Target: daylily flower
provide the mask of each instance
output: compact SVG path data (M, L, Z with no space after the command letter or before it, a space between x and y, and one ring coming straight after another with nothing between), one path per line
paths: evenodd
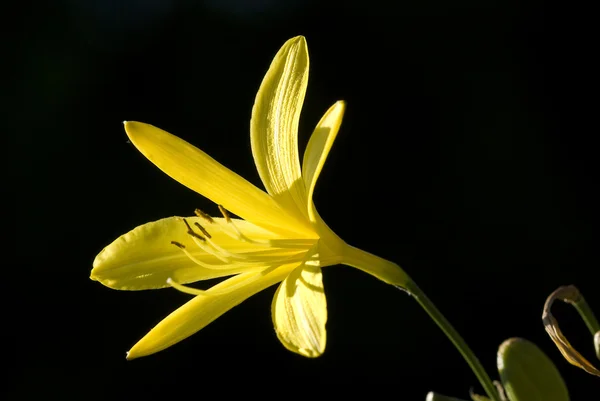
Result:
M111 288L123 290L137 290L172 287L196 296L160 322L127 353L128 360L160 351L192 335L238 304L267 287L280 282L272 303L272 317L277 335L287 349L308 357L320 356L325 350L327 311L321 268L342 263L358 268L392 285L403 287L409 278L397 265L348 245L329 228L317 213L312 200L316 182L340 127L346 104L339 100L325 114L317 125L306 148L301 169L297 141L298 123L307 85L309 60L304 37L296 37L287 41L276 55L258 91L251 118L251 149L260 177L267 191L263 191L228 169L194 146L154 126L138 122L125 122L125 130L132 143L152 162L169 176L219 205L223 218L211 217L198 209L193 217L171 217L142 225L121 236L101 251L94 261L91 278ZM184 286L188 283L225 276L233 276L205 291ZM241 218L230 218L227 209Z

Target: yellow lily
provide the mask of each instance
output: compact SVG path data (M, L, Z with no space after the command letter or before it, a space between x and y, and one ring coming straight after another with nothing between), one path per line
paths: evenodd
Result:
M301 169L297 143L298 123L308 81L309 58L305 39L300 36L288 40L276 55L258 91L251 118L251 144L254 161L267 192L262 191L200 150L179 138L151 125L138 122L125 122L125 130L132 143L154 164L175 180L218 204L223 217L214 219L198 209L192 218L171 217L142 225L118 238L99 253L94 261L91 278L111 288L123 290L137 290L171 287L196 296L160 322L127 353L128 360L160 351L192 335L241 302L273 284L280 283L272 304L272 316L277 336L288 350L309 357L317 357L325 351L327 311L321 268L337 264L346 264L362 270L392 285L404 287L409 279L397 265L348 245L335 234L319 216L312 200L315 184L340 127L345 108L343 100L335 103L319 121L307 145ZM186 283L226 276L231 277L205 291L185 286ZM226 210L238 215L241 219L230 218Z

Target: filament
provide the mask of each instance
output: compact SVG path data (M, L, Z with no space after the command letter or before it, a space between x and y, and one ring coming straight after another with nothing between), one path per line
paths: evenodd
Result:
M167 284L181 292L196 296L200 295L205 296L217 296L230 293L257 280L274 270L278 265L273 266L270 266L259 272L253 273L248 277L235 284L223 289L216 289L212 287L208 290L201 290L178 283L170 277L166 281Z

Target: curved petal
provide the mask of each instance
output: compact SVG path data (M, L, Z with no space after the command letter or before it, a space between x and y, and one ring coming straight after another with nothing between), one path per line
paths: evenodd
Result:
M122 290L139 290L168 287L166 280L171 278L180 283L187 283L235 274L248 270L248 267L238 263L227 266L224 262L198 248L187 233L187 229L181 217L170 217L139 226L118 238L100 252L94 260L91 278L111 288ZM240 253L260 254L266 264L291 254L290 250L271 249L235 240L217 230L212 230L207 226L213 240L227 250ZM235 224L244 234L253 239L261 240L279 238L273 234L246 221L236 219ZM205 263L217 265L220 269L210 269L197 265L177 247L170 242L175 241L185 245L187 250L197 259ZM202 221L195 217L188 217L188 222L193 226L195 222Z
M295 269L279 286L272 303L272 316L277 336L286 348L301 355L308 357L318 357L324 352L326 344L326 330L327 312L326 299L323 286L321 268L307 263Z
M188 337L200 330L229 310L255 294L284 279L298 264L291 264L278 267L267 274L255 273L247 273L235 276L209 289L205 295L198 295L166 317L145 336L131 348L127 355L127 359L132 359L152 354L171 346ZM231 289L228 293L210 296L210 292L218 292Z
M137 122L125 122L125 130L131 141L142 154L169 176L189 188L217 203L239 216L262 227L280 232L299 233L308 236L312 235L306 230L304 222L299 222L283 210L268 194L256 187L240 176L225 167L199 149L179 138L163 130L148 124Z
M306 200L306 192L301 176L297 139L299 119L308 81L309 58L305 39L300 36L288 40L277 53L258 91L252 111L251 128L251 143L253 156L261 179L269 193L288 210L293 210L300 217L307 219Z
M316 182L341 125L345 109L345 101L338 101L328 109L317 125L310 138L303 157L302 172L303 179L308 193L307 206L310 218L312 222L316 222L317 218L315 208L312 200Z

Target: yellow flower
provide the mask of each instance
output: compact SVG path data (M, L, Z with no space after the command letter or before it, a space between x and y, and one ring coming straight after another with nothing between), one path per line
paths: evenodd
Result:
M390 284L403 287L409 279L397 265L346 244L321 219L312 201L315 184L339 129L345 108L344 102L338 101L324 115L313 132L306 149L301 169L297 143L298 122L307 86L309 63L306 41L302 36L287 41L276 55L258 91L251 118L251 144L254 160L267 193L261 190L185 141L151 125L137 122L125 122L125 129L131 141L150 161L175 180L218 204L223 218L214 218L197 209L194 218L171 217L142 225L121 236L101 251L94 261L91 278L111 288L123 290L142 290L171 286L196 296L161 321L127 353L128 360L160 351L192 335L232 308L259 291L280 282L272 304L272 316L277 336L287 349L308 357L320 356L325 350L327 312L321 268L337 264L354 266ZM233 276L205 291L188 287L183 284L224 276ZM227 209L243 219L229 218Z

